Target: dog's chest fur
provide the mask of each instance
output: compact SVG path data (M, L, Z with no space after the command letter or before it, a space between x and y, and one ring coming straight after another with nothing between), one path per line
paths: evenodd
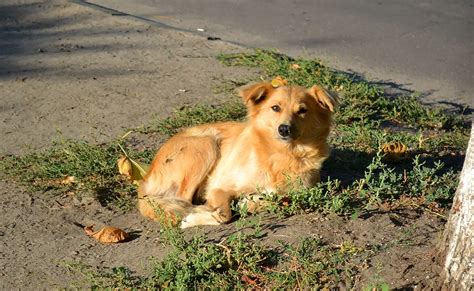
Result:
M245 130L237 138L229 140L224 140L221 145L221 155L214 169L209 177L207 185L207 191L222 189L232 190L237 197L243 194L258 192L273 192L285 190L289 182L302 182L304 186L309 186L319 179L319 170L325 158L326 154L317 148L307 146L287 147L278 149L272 148L272 145L265 145L264 149L261 142L249 142L253 138L255 141L255 137L250 137L251 133Z

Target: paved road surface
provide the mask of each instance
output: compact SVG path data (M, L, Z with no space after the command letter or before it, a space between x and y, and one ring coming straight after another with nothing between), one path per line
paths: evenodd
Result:
M473 48L474 40L474 0L370 0L360 1L338 0L265 0L261 1L249 0L204 0L194 1L172 0L90 0L89 2L177 27L194 31L198 28L204 28L207 34L253 47L276 48L290 55L308 55L320 58L333 67L365 74L367 78L394 82L405 87L428 95L426 101L445 101L467 104L474 108Z

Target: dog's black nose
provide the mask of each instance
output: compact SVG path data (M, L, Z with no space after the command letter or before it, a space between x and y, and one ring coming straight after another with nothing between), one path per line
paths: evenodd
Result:
M289 137L291 133L290 126L285 124L281 124L278 128L278 132L281 137L285 138Z

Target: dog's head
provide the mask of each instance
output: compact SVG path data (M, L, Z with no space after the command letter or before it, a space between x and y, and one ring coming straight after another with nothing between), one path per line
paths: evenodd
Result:
M329 132L333 112L337 103L337 99L335 95L316 85L308 89L306 88L294 86L285 86L274 88L270 83L265 82L246 86L240 91L240 95L243 99L248 109L248 116L255 128L272 136L281 142L290 143L303 143L312 142L316 139L326 138Z

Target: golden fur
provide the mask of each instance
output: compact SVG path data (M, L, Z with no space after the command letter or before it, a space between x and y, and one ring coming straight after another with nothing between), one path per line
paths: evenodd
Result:
M201 125L186 129L169 139L160 149L156 155L146 176L140 185L138 208L143 215L157 220L156 207L161 208L169 217L182 217L181 228L197 225L215 225L228 222L231 218L230 202L234 199L257 192L284 192L291 181L300 180L304 186L312 186L320 180L319 173L323 161L330 155L327 141L336 100L332 94L316 85L309 89L289 86L273 88L270 83L256 83L244 88L239 92L248 109L248 117L246 122L227 122Z

